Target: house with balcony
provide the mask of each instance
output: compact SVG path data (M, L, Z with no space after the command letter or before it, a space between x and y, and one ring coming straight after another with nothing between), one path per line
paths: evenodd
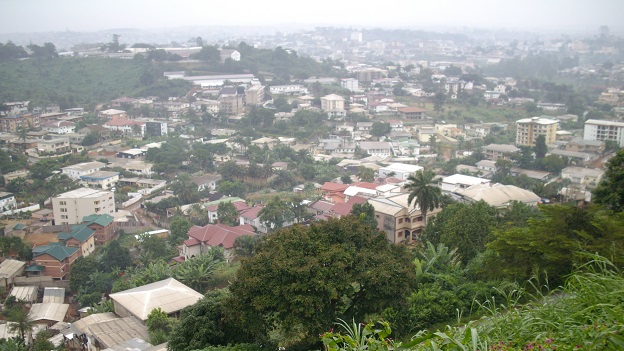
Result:
M415 198L410 206L408 202L409 193L399 193L384 197L373 198L366 200L375 208L375 218L377 222L379 230L384 232L388 240L393 243L410 243L418 238L424 228L423 216L418 206L414 204ZM442 208L437 208L432 211L427 211L427 218L429 219L437 214Z
M72 150L71 149L69 138L64 137L62 138L58 138L39 140L37 142L37 151L39 155L58 155L68 153Z

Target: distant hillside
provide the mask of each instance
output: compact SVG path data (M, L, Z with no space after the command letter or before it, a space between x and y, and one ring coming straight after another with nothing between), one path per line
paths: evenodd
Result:
M162 88L166 89L177 88L183 95L191 86L185 82L165 83L161 73L153 64L145 60L125 60L109 58L61 58L46 60L29 59L21 61L0 63L0 102L30 100L36 107L52 103L58 104L62 107L86 106L107 101L122 96L137 96L149 91L151 93Z

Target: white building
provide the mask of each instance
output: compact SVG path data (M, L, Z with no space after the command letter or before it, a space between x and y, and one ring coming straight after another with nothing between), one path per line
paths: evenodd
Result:
M581 167L572 166L564 168L561 172L561 179L568 179L574 184L583 185L589 188L594 188L601 180L604 175L605 171L598 169L587 168Z
M271 94L280 95L304 95L308 94L308 89L305 87L301 85L278 85L274 86L270 86L269 90Z
M351 78L344 78L346 79L341 79L341 84L342 88L349 89L347 90L354 91L358 91L359 89L359 83L357 79Z
M465 175L459 174L455 174L450 176L449 176L442 179L441 187L442 191L449 192L454 192L459 189L465 189L471 186L479 184L486 184L490 183L490 180L482 178Z
M332 118L333 117L344 117L346 114L345 107L344 109L345 100L343 97L335 94L331 94L321 97L321 110L327 113L328 117Z
M371 141L369 142L360 142L359 145L360 149L366 152L367 154L377 156L384 158L385 157L392 156L391 144L388 142Z
M45 131L56 134L66 134L75 132L75 124L71 122L67 121L53 121L49 122L41 123L41 128Z
M115 211L115 207L114 192L87 188L80 188L52 197L53 213L56 225L65 224L74 224L81 223L84 217L95 214L108 214L112 215Z
M119 180L119 172L102 171L98 171L89 174L83 175L80 178L82 183L87 186L93 188L108 189L112 189Z
M419 171L423 170L424 168L420 166L400 163L394 163L387 166L379 169L379 177L382 178L390 177L391 176L398 179L405 180L412 174Z
M70 178L74 180L79 180L82 176L99 171L106 166L104 163L95 161L93 162L89 162L81 163L61 168L63 174L67 175Z
M609 140L616 141L620 147L624 147L624 122L618 122L600 120L590 119L585 122L583 139L595 141L605 141Z
M0 211L11 210L16 208L17 206L16 200L14 196L14 194L6 192L0 192Z

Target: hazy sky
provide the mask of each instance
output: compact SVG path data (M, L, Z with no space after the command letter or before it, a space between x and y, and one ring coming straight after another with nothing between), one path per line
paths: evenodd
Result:
M566 31L585 30L596 30L601 25L607 25L616 30L621 29L624 12L624 0L408 0L388 1L356 0L311 0L303 1L281 0L59 0L0 0L0 33L64 31L92 31L117 28L154 28L208 25L232 25L236 26L257 25L302 24L342 26L426 27L437 26L525 29L550 29Z

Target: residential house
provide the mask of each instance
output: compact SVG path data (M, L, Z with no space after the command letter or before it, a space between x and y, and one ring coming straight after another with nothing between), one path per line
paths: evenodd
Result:
M96 351L101 350L112 351L131 350L135 351L140 350L135 342L131 347L125 347L122 345L130 340L149 340L149 334L144 322L133 316L129 317L117 318L111 312L112 318L100 316L106 314L95 314L79 320L71 325L82 327L80 336L82 340L86 340L85 344L80 345L81 348L85 348L89 351ZM87 318L89 318L88 324L82 321ZM73 340L77 335L72 335ZM97 316L91 320L92 316Z
M412 120L424 121L426 118L426 114L425 116L426 110L423 110L425 109L414 107L402 107L404 108L399 108L397 111L400 117L405 119Z
M64 193L60 194L52 198L54 217L56 224L76 224L81 222L84 217L94 214L111 214L115 212L115 207L114 192L87 188L80 188Z
M493 184L489 183L484 184L478 184L462 189L458 189L450 195L459 201L470 202L484 201L490 205L497 208L503 208L508 207L514 201L523 203L530 206L535 206L542 200L539 196L532 192L512 185L505 185L498 183Z
M372 141L363 141L358 143L359 148L363 151L370 155L373 155L381 157L387 157L393 155L390 142Z
M114 221L114 217L108 214L91 214L93 215L86 216L82 218L82 222L87 225L90 229L94 230L94 239L96 245L103 245L114 239L116 235L116 225Z
M146 152L145 150L140 149L136 148L132 148L132 149L123 150L118 152L116 155L117 158L134 159L145 156Z
M103 171L99 171L80 176L80 180L82 184L88 187L95 188L104 189L108 190L113 188L119 179L119 172Z
M145 323L149 315L154 309L159 308L169 316L178 316L181 310L196 303L204 295L183 284L173 278L169 278L164 280L111 294L110 297L114 304L115 314L121 317L133 317Z
M101 162L93 161L95 162L88 162L76 164L68 166L61 168L62 174L66 175L70 178L74 180L79 180L81 176L85 175L99 171L107 165Z
M555 155L566 158L570 161L574 162L574 164L578 165L582 165L587 164L597 159L598 159L599 155L594 153L578 152L564 150L558 149L554 149L549 151L546 155Z
M454 192L460 189L465 189L471 186L478 184L486 184L490 183L490 180L461 174L456 174L449 176L442 179L441 188L443 192Z
M476 163L476 167L480 170L484 171L485 172L490 172L495 173L496 171L496 161L492 160L481 160Z
M203 175L194 177L191 178L191 182L197 185L197 191L202 191L206 190L211 191L216 191L216 187L218 182L222 179L221 175L217 174L207 174L209 173Z
M37 152L41 155L58 155L68 153L71 151L70 143L68 138L64 137L62 138L58 138L39 140L37 142Z
M0 191L0 211L6 211L15 209L17 207L17 203L14 194Z
M146 134L146 122L141 121L137 120L127 120L116 119L105 122L103 125L103 127L111 131L111 132L116 131L123 133L125 135L131 135L139 137L144 137Z
M98 117L107 119L108 121L115 120L123 120L127 119L127 116L126 111L114 109L110 109L102 111L98 112Z
M73 122L65 121L51 121L42 123L41 124L42 129L47 132L61 135L62 134L67 134L75 132L75 125Z
M421 211L415 203L416 199L413 200L411 206L408 202L409 193L400 193L392 196L368 199L368 203L374 207L375 211L375 217L377 221L379 230L383 231L386 235L388 240L393 243L409 243L418 238L424 227L423 217ZM427 218L434 216L442 209L437 208L427 213Z
M58 280L65 280L68 276L73 262L80 256L78 247L68 247L61 243L51 243L47 245L37 246L32 249L33 255L33 262L36 269L41 272L43 276L48 276ZM28 271L33 271L32 266L25 270Z
M37 324L44 324L46 327L46 329L57 323L62 322L65 320L70 305L61 303L36 303L32 305L32 306L28 314L28 319L35 322Z
M345 197L344 192L350 185L345 184L329 182L325 182L320 188L323 198L330 202L336 203L340 203L345 202Z
M512 145L502 144L488 144L490 145L483 146L482 149L485 159L493 161L496 161L498 158L509 159L509 154L521 151L518 147Z
M219 49L220 57L221 62L225 62L228 59L230 59L237 62L241 60L241 55L239 51L235 49L223 48Z
M193 257L202 255L209 249L219 247L223 249L227 261L231 261L234 257L234 243L237 238L245 235L252 236L256 235L252 226L247 224L233 227L223 224L208 224L202 227L198 226L191 227L188 232L188 239L184 241L180 248L180 258L187 260Z
M89 228L87 224L76 224L78 225L73 225L70 232L59 232L58 237L59 242L63 244L67 247L74 247L78 248L78 257L84 257L89 256L95 249L95 238L94 236L95 230Z
M567 142L565 146L565 151L580 152L589 153L600 154L604 153L605 149L605 142L600 140L587 140L580 138L574 138Z
M240 213L239 221L241 226L245 225L249 225L256 229L260 233L267 233L268 229L266 225L261 222L259 212L265 207L261 206L255 206L245 210Z
M378 170L380 178L394 177L402 180L406 180L412 174L419 171L423 170L424 168L420 166L401 163L393 163L389 165L381 168Z
M578 184L586 187L592 190L601 180L605 173L605 171L598 169L580 167L574 166L564 168L561 172L561 179L568 179L574 184Z

